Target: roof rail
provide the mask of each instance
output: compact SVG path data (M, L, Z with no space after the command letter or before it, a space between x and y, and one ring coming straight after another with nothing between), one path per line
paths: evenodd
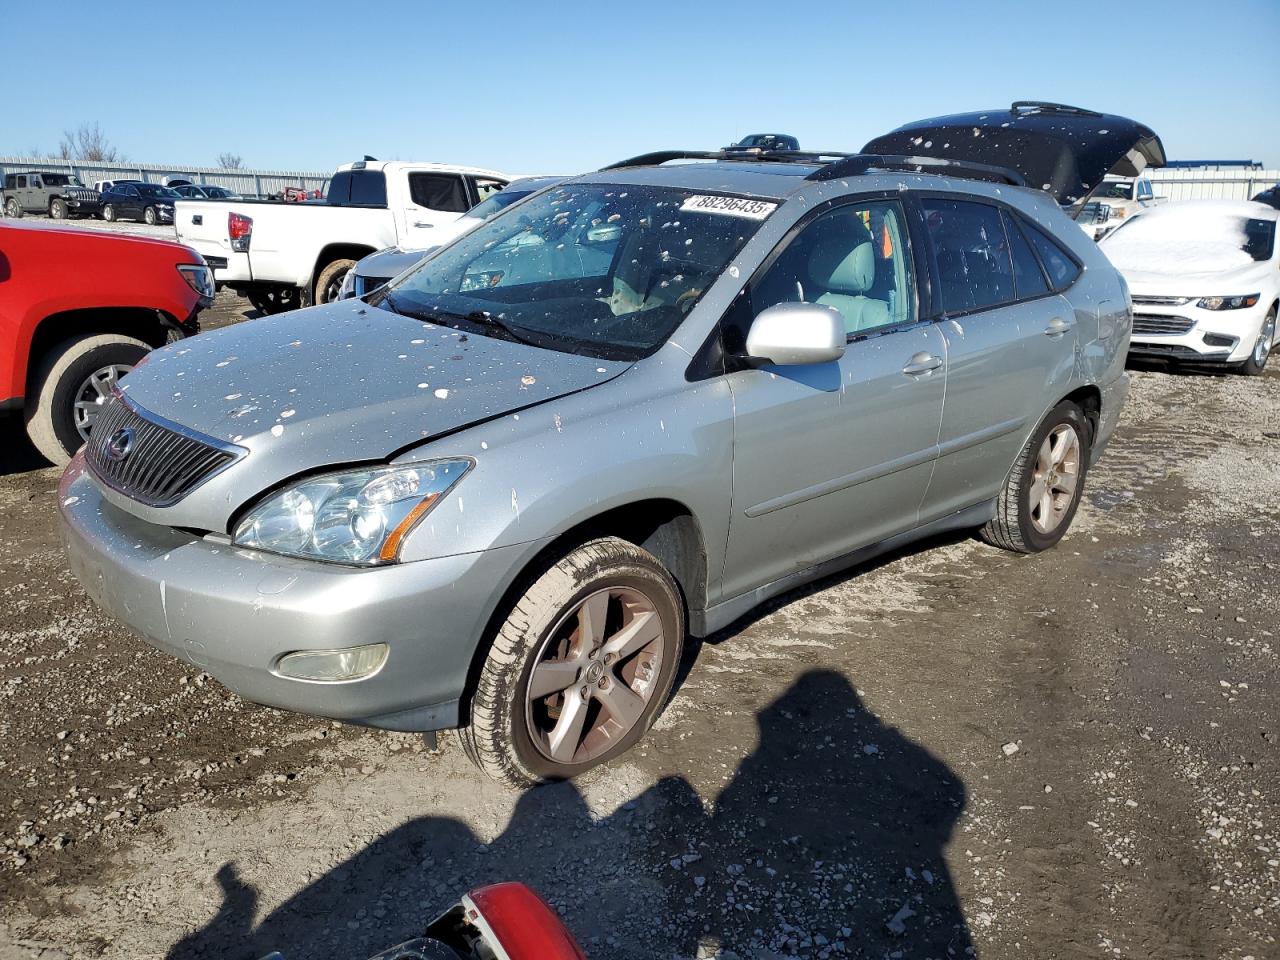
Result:
M811 181L821 181L861 175L871 170L898 171L934 174L1021 186L1026 186L1025 178L1013 170L997 166L973 162L949 160L926 157L895 155L856 154L826 164L805 178Z
M1062 104L1050 102L1028 100L1024 101L1013 101L1010 110L1015 113L1024 112L1055 113L1099 117L1104 114L1088 109Z
M805 151L771 150L756 148L738 148L713 151L696 151L678 150L658 151L640 155L602 167L602 171L641 166L654 166L681 159L747 162L780 162L820 164L853 156L846 151Z

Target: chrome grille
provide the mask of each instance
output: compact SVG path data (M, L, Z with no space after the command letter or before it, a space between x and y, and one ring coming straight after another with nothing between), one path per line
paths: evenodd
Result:
M1134 304L1172 306L1179 306L1187 303L1192 299L1189 297L1148 295L1135 295L1131 298Z
M93 474L113 489L144 504L159 507L172 505L247 453L244 449L193 432L136 408L117 392L103 409L94 423L85 449L85 459Z
M1195 321L1186 317L1167 315L1135 314L1133 320L1133 333L1149 335L1180 335L1188 333L1194 327Z

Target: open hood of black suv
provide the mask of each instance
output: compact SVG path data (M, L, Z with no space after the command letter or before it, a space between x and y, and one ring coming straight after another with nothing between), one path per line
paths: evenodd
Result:
M1021 175L1029 187L1044 189L1062 205L1079 203L1101 184L1107 173L1135 177L1145 169L1165 165L1165 152L1160 139L1150 128L1127 118L1056 104L1018 100L1010 108L946 116L913 122L869 142L863 149L864 154L905 155L978 163L1007 168Z

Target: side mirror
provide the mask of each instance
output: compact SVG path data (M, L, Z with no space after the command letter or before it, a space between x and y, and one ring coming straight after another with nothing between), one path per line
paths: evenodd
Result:
M838 360L844 353L847 341L844 318L838 309L820 304L788 302L769 307L755 317L747 337L746 352L748 357L781 365L819 364Z

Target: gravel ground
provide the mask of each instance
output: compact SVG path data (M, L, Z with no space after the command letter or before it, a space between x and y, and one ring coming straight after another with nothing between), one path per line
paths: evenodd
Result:
M1277 809L1277 600L1280 596L1280 372L1258 379L1138 370L1119 435L1089 480L1086 501L1069 536L1055 551L1024 559L957 537L915 548L784 598L690 652L686 680L653 732L632 755L575 783L520 793L496 787L473 770L450 739L435 753L420 738L344 727L244 704L204 675L155 652L93 607L70 576L57 541L53 469L42 468L9 422L0 458L0 958L257 956L281 948L290 959L361 955L404 938L466 888L501 877L529 881L554 903L593 959L654 957L1181 957L1266 958L1280 953L1280 813ZM243 318L247 306L224 293L206 319L216 324Z

